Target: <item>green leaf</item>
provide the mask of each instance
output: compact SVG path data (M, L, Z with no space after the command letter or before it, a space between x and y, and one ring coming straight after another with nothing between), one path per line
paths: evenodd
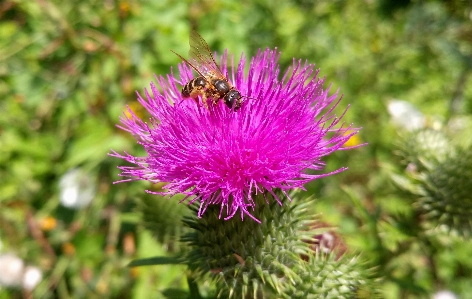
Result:
M128 267L148 266L157 265L165 265L174 264L172 265L182 264L182 262L181 258L177 257L167 257L161 256L159 257L147 258L134 260L128 264Z
M163 297L169 299L174 299L193 298L197 298L195 297L190 297L189 293L187 291L180 289L172 288L168 288L162 291L162 293Z

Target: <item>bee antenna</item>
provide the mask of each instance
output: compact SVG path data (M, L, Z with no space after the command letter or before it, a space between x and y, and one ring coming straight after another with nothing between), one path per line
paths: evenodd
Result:
M253 99L254 100L258 100L258 98L251 97L247 96L242 96L242 98Z

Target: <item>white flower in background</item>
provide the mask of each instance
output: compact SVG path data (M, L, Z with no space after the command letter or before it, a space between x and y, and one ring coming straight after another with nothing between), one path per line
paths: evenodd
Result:
M432 299L458 299L458 297L453 293L451 291L443 290L438 292L433 295Z
M9 287L16 286L20 286L22 281L23 276L24 264L23 260L11 253L0 254L0 285Z
M40 269L36 267L32 266L27 266L24 272L22 284L24 289L28 290L32 290L38 285L42 278L42 273Z
M63 206L74 209L78 209L82 207L86 206L91 202L95 195L96 188L94 178L88 173L86 173L80 169L70 169L67 173L63 175L59 182L60 196L60 201Z
M42 273L40 269L36 267L32 266L25 266L24 261L15 255L11 253L6 253L4 254L0 254L0 286L11 287L22 287L28 290L32 290L38 285L42 278Z
M418 129L424 128L426 123L425 116L412 104L406 101L400 100L393 100L388 103L388 110L394 124L406 130L411 131Z

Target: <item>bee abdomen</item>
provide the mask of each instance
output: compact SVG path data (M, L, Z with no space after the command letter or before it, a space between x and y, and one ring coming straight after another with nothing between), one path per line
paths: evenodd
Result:
M207 82L204 78L200 76L193 79L186 84L182 89L182 95L184 98L193 97L192 93L195 93L196 90L203 90L207 84Z

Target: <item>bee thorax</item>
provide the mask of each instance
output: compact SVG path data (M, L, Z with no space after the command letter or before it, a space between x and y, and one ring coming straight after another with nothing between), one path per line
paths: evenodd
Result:
M215 88L219 94L223 95L229 92L230 90L230 86L228 82L224 80L218 79L214 80L213 79L213 84Z

